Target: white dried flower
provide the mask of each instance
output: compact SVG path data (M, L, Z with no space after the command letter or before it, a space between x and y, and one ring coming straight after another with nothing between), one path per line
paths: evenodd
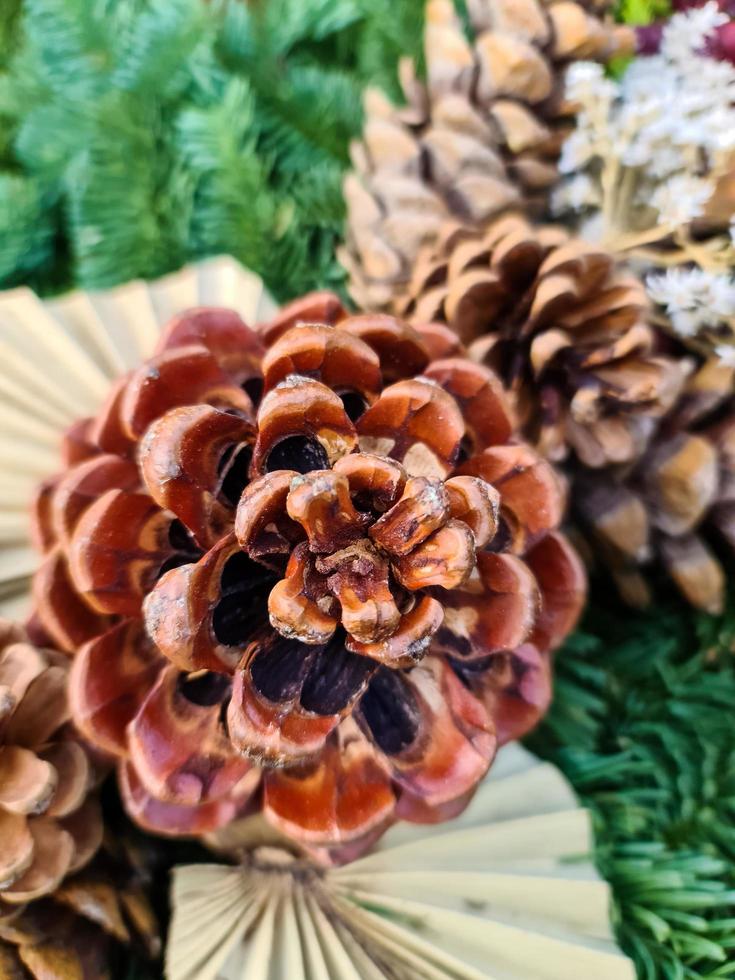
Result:
M683 13L676 14L670 19L663 32L661 47L662 54L669 60L686 63L693 53L701 52L705 48L707 39L711 36L718 26L728 22L728 16L721 11L715 1L711 0L700 8L692 8Z
M680 174L672 177L658 187L651 197L650 205L658 211L660 223L681 226L702 215L705 207L714 192L714 185L712 181L684 174Z
M601 89L606 83L603 68L599 63L585 61L578 61L572 63L567 70L565 80L567 97L574 102L578 102L583 105L592 104L597 100Z
M585 167L596 155L597 149L594 132L589 128L579 126L564 143L559 161L559 172L572 174Z
M684 309L691 305L691 300L695 287L695 281L701 270L685 268L671 268L660 274L649 275L646 280L647 291L654 302L669 309Z
M714 273L698 268L673 267L660 274L650 275L646 281L647 291L653 302L665 308L675 332L684 339L694 337L706 329L718 329L726 319L735 316L735 279L727 275Z
M628 257L638 269L666 269L660 274L650 276L646 284L651 300L666 312L667 328L698 351L720 352L729 364L735 357L735 278L721 270L735 269L735 214L731 220L728 237L715 231L708 242L698 241L691 224L704 216L722 175L731 171L735 142L735 65L710 56L706 42L719 25L730 20L711 2L672 17L664 30L660 54L634 59L617 82L609 82L599 64L577 63L567 73L567 96L580 106L574 130L562 149L560 169L566 177L552 195L552 208L559 217L574 215L578 233Z
M617 232L640 227L639 214L626 214L626 209L644 204L651 220L667 228L685 228L692 220L701 216L715 186L708 174L718 175L735 147L735 66L708 55L705 40L719 24L728 21L714 1L672 17L664 31L660 54L634 59L618 83L609 81L600 65L578 61L567 72L567 95L582 106L575 129L562 149L560 171L571 176L588 169L599 182L607 167L609 178L605 184L606 214L615 217ZM576 190L568 195L569 207L574 210L580 194ZM622 186L627 196L624 202L613 199ZM565 200L562 192L556 200Z
M711 312L721 319L725 319L735 316L735 280L727 275L718 275L710 274L706 282L703 300Z
M600 199L599 189L595 181L586 173L579 173L556 187L552 193L551 203L552 211L556 214L562 214L570 210L576 212L599 205Z
M690 339L696 337L697 335L705 325L702 319L701 314L697 311L676 311L670 314L671 324L676 334L683 339Z

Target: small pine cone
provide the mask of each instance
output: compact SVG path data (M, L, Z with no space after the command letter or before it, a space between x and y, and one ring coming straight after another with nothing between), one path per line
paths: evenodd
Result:
M469 225L482 225L508 208L523 205L533 212L544 211L549 190L557 181L557 161L573 109L563 98L565 65L576 59L604 59L634 46L633 31L605 19L610 4L568 0L472 0L468 4L474 37L471 43L466 40L452 0L428 0L426 14L425 47L427 82L418 82L411 62L400 64L401 81L408 107L396 108L377 90L366 93L363 140L352 147L353 171L346 179L344 191L348 209L347 244L339 255L350 276L350 293L361 308L394 312L420 249L434 245L446 220L453 218Z
M75 723L91 742L119 759L122 794L130 814L147 829L168 834L207 834L258 805L276 826L304 842L327 847L371 839L393 819L443 819L462 808L492 760L497 743L524 733L544 711L550 696L550 654L572 627L584 597L585 578L575 553L557 530L563 512L564 488L551 466L514 438L514 421L500 383L488 368L451 355L457 340L442 326L416 330L389 316L346 316L335 297L321 293L302 299L256 333L226 310L195 310L171 322L154 357L116 385L104 410L75 442L74 464L40 490L36 524L47 555L35 581L37 624L75 656L70 686Z
M101 980L106 974L108 936L121 941L129 938L120 905L129 899L140 922L153 922L144 897L139 891L124 892L100 878L103 823L98 798L93 791L98 779L96 760L72 732L67 691L70 662L66 655L34 646L22 627L0 619L0 977L74 978Z
M114 840L109 832L91 864L83 870L66 878L55 891L24 906L0 906L0 977L7 980L108 980L113 974L112 965L122 946L132 946L142 957L154 960L160 956L161 946L158 925L147 898L148 868L138 868L139 862L130 846L129 833L118 833Z
M651 598L644 574L644 567L655 560L662 564L686 599L696 607L710 613L723 612L727 578L714 549L709 545L709 537L719 538L727 549L735 550L735 369L714 360L704 363L690 379L679 402L658 430L647 452L634 467L607 474L579 474L573 494L574 509L581 524L587 528L614 577L623 596L633 605L646 606Z
M20 906L54 892L66 877L87 865L102 842L103 826L98 800L91 792L96 778L92 757L70 730L70 711L67 694L69 659L62 654L33 646L23 628L0 619L0 907Z
M491 222L483 233L454 225L445 227L437 249L421 254L402 310L412 322L444 322L469 348L469 357L494 369L514 398L522 433L546 457L557 463L572 453L584 467L597 468L636 461L645 449L660 418L671 408L683 387L691 362L656 353L657 337L647 322L647 299L641 281L620 269L606 249L574 238L561 228L549 226L534 227L518 214L508 214Z

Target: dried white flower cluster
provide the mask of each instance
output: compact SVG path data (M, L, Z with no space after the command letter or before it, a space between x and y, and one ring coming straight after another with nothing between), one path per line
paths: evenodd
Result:
M686 340L706 341L708 348L732 358L735 287L730 273L735 266L735 224L727 228L730 215L712 214L720 179L735 169L735 66L707 55L706 40L718 26L730 19L712 2L672 17L664 30L659 55L635 59L618 82L606 76L601 66L584 62L571 65L567 77L567 97L579 106L576 128L564 145L559 169L569 175L556 191L552 205L558 214L578 213L584 234L600 239L612 250L626 254L643 270L663 269L664 274L648 277L650 297L665 309L674 332ZM702 235L702 219L708 220L707 235Z
M667 269L664 273L648 275L646 285L651 299L665 310L674 333L685 341L691 340L703 343L706 349L712 350L728 366L735 367L735 278L729 275L713 273L699 268L682 266Z

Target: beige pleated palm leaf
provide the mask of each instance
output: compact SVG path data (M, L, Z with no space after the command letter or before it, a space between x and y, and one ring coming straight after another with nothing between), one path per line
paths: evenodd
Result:
M37 483L59 469L59 447L62 433L74 420L98 412L112 381L151 354L162 325L173 315L196 305L226 306L238 311L248 324L269 317L275 308L260 279L230 258L216 258L198 263L154 282L135 281L105 292L89 293L79 291L51 300L42 300L26 287L0 294L0 615L17 619L27 612L29 578L39 560L29 541L28 507Z
M609 917L609 890L588 859L592 849L591 820L556 767L538 761L515 743L503 748L495 765L464 815L454 821L436 826L395 825L368 856L339 868L326 869L259 834L263 826L254 818L239 840L245 844L239 865L213 864L178 867L173 876L173 917L167 952L166 980L526 980L633 980L634 968L613 941Z

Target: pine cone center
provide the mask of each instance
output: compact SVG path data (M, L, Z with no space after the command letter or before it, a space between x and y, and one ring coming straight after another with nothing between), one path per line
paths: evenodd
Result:
M365 653L365 646L390 642L401 658L419 659L442 620L441 606L429 596L416 595L433 587L454 588L464 583L475 568L476 540L468 523L455 517L468 505L462 489L467 481L409 478L398 461L359 452L338 463L333 470L318 470L303 475L282 471L257 479L241 501L238 522L240 545L247 551L255 545L254 527L264 524L260 514L269 514L281 531L279 537L294 540L299 529L307 537L292 550L284 578L271 590L268 605L271 624L284 636L308 644L325 644L340 624L346 632L348 650ZM488 526L494 522L494 502L490 488L475 480L471 485L475 498L472 504L478 523Z

